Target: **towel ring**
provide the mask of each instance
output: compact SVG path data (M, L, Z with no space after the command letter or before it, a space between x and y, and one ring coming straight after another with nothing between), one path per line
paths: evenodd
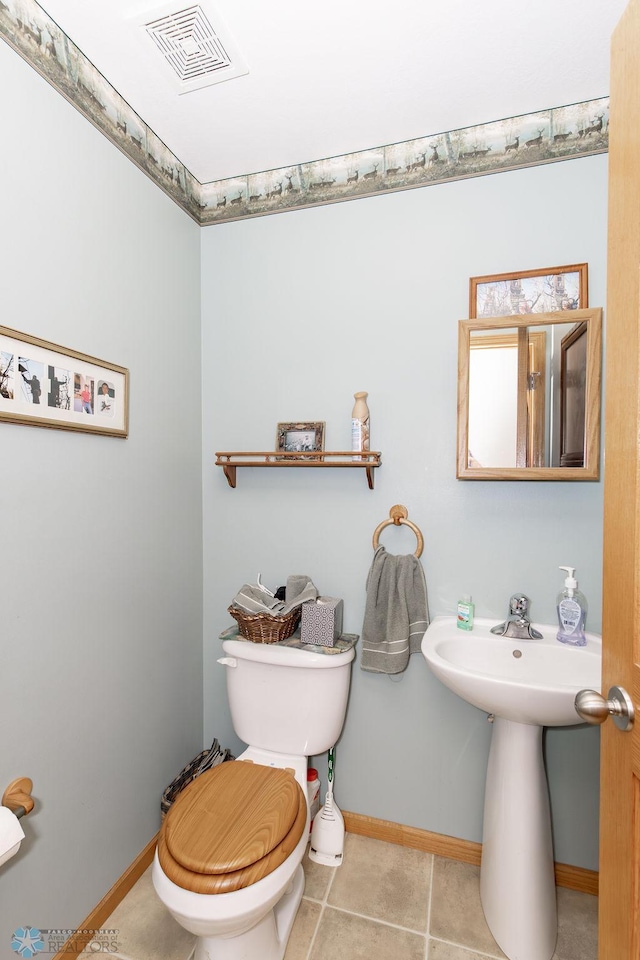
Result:
M375 530L373 536L373 546L376 550L379 545L379 536L382 530L391 524L396 525L407 525L414 533L417 539L417 548L414 555L419 558L423 552L424 542L422 534L419 528L412 522L408 520L408 512L406 507L400 504L392 506L389 512L389 519L382 521Z

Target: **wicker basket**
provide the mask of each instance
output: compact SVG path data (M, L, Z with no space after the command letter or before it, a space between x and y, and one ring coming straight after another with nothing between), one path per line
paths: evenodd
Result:
M301 606L294 608L289 614L282 616L275 616L265 613L251 614L230 605L228 612L238 622L241 635L248 640L258 643L273 643L288 639L293 634L301 619Z

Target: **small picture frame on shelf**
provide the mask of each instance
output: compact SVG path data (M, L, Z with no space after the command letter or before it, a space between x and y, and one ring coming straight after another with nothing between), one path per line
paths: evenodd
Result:
M317 452L321 453L324 449L324 436L325 422L281 422L277 424L276 451L280 453L295 454L295 453L304 454L300 459L322 459L319 457L310 457L309 453Z

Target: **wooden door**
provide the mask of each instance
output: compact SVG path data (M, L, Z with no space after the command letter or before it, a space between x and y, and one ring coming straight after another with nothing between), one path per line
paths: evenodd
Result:
M636 706L636 720L631 732L620 732L609 718L602 727L600 867L599 960L640 960L640 949L640 679L640 335L640 0L631 0L612 38L609 149L609 208L605 430L606 460L605 464L603 644L603 695L614 685L625 687Z

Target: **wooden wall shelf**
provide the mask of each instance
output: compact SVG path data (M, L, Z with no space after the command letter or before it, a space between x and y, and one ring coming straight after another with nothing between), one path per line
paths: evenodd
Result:
M236 468L241 467L262 468L266 467L309 468L344 468L365 470L369 489L374 489L374 470L381 465L381 453L368 451L356 454L352 451L341 451L335 452L321 451L286 453L270 451L251 451L247 452L216 452L215 465L222 467L230 487L236 488ZM360 460L353 460L353 456L360 456Z

